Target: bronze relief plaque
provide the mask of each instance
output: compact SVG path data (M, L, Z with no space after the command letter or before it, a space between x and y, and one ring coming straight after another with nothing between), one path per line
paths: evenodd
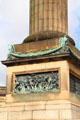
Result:
M34 73L31 74L30 72L30 74L16 75L15 84L14 89L14 93L15 95L20 94L34 93L39 92L44 92L55 91L59 89L59 72L58 71L54 71L52 72L51 70L50 72L46 72Z

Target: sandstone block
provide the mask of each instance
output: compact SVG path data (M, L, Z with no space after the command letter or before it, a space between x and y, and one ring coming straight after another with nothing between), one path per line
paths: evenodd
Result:
M32 120L32 112L30 111L26 112L9 112L8 115L8 120Z
M45 110L45 105L43 104L41 105L27 105L25 106L25 110Z
M0 112L15 112L20 111L24 111L24 106L6 106L4 107L0 107Z
M46 105L46 109L49 110L65 110L63 109L67 110L65 109L71 109L71 104L56 104L52 105Z
M0 112L0 120L7 120L7 112Z
M67 110L63 109L65 110L60 110L60 120L72 120L72 113L71 112L73 111L69 110Z
M46 111L33 111L33 120L59 120L59 118L58 111L56 109L55 111L49 110L51 111L48 110Z

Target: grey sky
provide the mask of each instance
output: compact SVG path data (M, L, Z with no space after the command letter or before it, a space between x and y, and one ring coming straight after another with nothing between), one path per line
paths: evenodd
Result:
M8 50L8 45L11 44L16 44L21 43L26 36L28 36L29 28L29 0L0 0L0 50L1 52L0 57L0 61L3 60L5 60L7 58ZM69 31L69 35L76 41L76 45L79 49L80 47L80 35L79 37L80 31L80 12L79 14L80 10L80 0L68 0L69 2L69 15L68 19L69 21L69 25L68 29ZM0 63L0 85L5 85L6 83L6 67Z

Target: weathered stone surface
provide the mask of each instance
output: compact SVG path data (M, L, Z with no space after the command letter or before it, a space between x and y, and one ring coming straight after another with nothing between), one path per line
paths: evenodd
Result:
M37 110L35 111L41 110L45 110L46 108L44 104L38 105L34 104L36 105L25 105L25 110L27 111L31 110L34 111Z
M60 71L60 73L59 74L61 78L61 82L62 86L61 89L63 90L67 89L65 90L68 90L68 84L67 83L69 79L68 74L69 69L68 62L66 61L59 61L61 62L55 61L57 62L51 62L36 64L31 64L18 66L10 67L8 67L7 72L8 77L7 84L8 84L7 89L7 93L10 94L11 92L11 85L12 87L11 83L12 85L11 81L13 73L17 73L17 76L19 72L19 74L21 73L25 74L23 73L33 73L41 71L40 72L46 71L50 71L51 70L52 72L52 68L54 71L57 67ZM64 82L64 77L66 74L66 79ZM66 80L66 84L65 82ZM60 68L62 69L59 69ZM14 79L13 80L14 82Z
M50 110L45 111L41 110L42 111L34 111L33 114L33 120L59 120L59 115L57 110L54 111Z
M72 120L72 114L71 111L72 113L71 109L66 110L64 109L65 110L60 110L60 120Z
M7 112L0 112L0 120L7 120Z
M22 107L21 105L17 106L18 105L14 106L9 105L9 106L0 107L0 112L5 112L3 111L8 112L13 112L11 111L15 112L24 111L24 104Z
M67 25L68 23L67 16L67 0L64 1L64 0L63 1L59 0L38 0L40 1L35 0L31 0L30 3L30 10L31 8L30 15L30 34L34 34L38 32L47 31L45 30L52 31L57 31L67 33L67 27L68 29Z
M8 115L8 120L32 120L32 112L30 111L24 112L26 111L22 112L9 112Z
M67 110L65 109L71 109L71 104L52 104L50 105L46 105L46 110L62 110L60 109L65 110L63 109Z
M52 101L42 101L28 102L14 103L10 103L3 105L5 104L0 105L0 120L80 120L80 106L78 105L73 104L67 100L56 100Z

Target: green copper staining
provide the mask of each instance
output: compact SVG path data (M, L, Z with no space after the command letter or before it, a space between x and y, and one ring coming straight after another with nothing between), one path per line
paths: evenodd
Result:
M52 71L54 72L50 72L38 73L32 74L18 75L16 76L15 85L14 92L15 96L17 94L24 94L28 93L43 92L54 91L59 90L59 80L58 71Z

